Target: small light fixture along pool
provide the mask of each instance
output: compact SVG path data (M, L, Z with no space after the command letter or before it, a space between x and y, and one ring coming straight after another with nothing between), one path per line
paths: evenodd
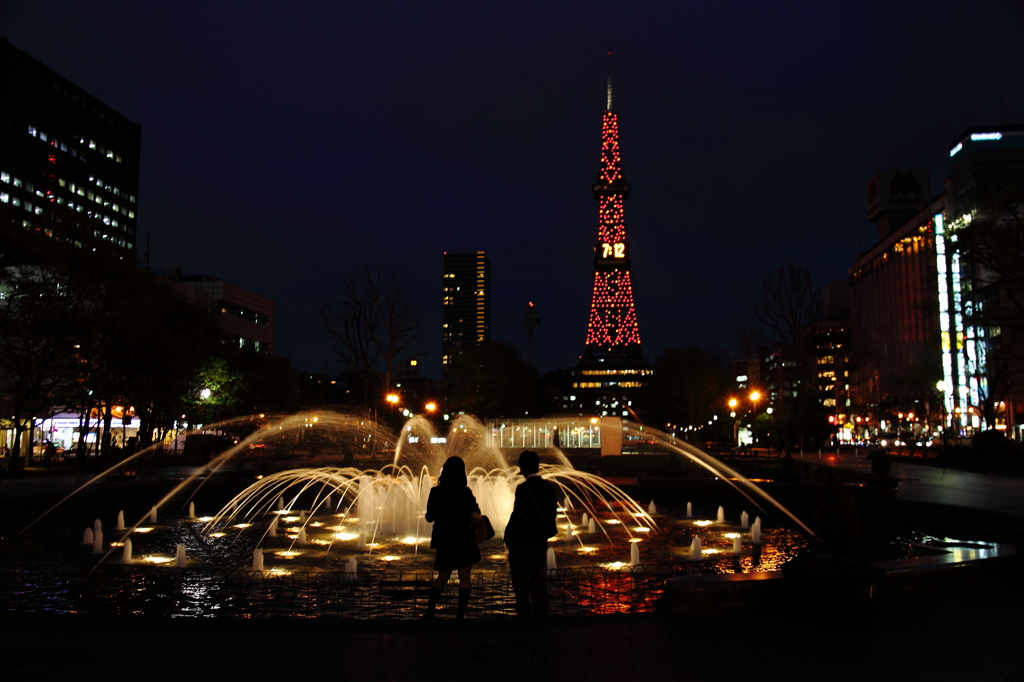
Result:
M345 532L339 532L335 534L335 538L339 540L345 541L357 539L359 535L355 533Z
M713 525L716 522L709 520L696 520L698 521L694 521L694 525L696 525L702 527Z
M282 550L273 553L279 557L290 559L301 555L302 552L295 550Z
M139 528L135 528L132 532L137 533L147 533L152 532L153 528L151 527L137 527Z
M151 555L147 555L142 558L142 561L155 564L163 564L171 562L175 560L171 557Z
M252 525L248 523L240 523L232 526L232 527L240 529L244 529L249 527Z
M414 545L428 541L428 538L410 536L402 538L401 542L410 545Z

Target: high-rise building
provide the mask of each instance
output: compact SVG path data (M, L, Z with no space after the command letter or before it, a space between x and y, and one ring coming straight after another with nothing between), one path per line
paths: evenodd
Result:
M444 254L442 337L442 377L447 380L453 362L461 347L483 343L490 340L490 262L484 251L474 253Z
M612 416L627 416L635 393L653 372L643 356L632 287L631 262L627 238L624 204L631 191L622 169L619 142L618 114L613 111L612 84L609 76L607 87L607 101L602 122L602 140L600 166L597 181L592 187L594 197L598 202L598 236L594 251L594 269L593 290L584 352L581 362L572 372L572 382L563 407Z
M131 257L136 247L137 205L141 127L5 40L0 38L0 173L0 222L82 245L108 243Z
M1018 337L1016 320L1003 326L999 320L1012 292L982 264L975 262L963 239L974 221L1014 221L1024 205L1024 125L1003 125L965 130L950 144L951 170L944 193L929 201L920 189L928 186L927 175L921 170L883 171L868 185L869 219L879 223L879 243L857 258L849 273L852 338L850 361L851 410L863 436L882 431L906 430L934 435L932 425L943 424L952 436L970 436L985 428L1005 429L1024 439L1024 343ZM916 416L909 425L904 419L911 408Z

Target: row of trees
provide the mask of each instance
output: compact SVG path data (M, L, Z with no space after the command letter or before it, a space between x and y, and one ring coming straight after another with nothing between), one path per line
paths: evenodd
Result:
M83 456L91 417L100 416L103 424L100 452L105 456L111 452L110 433L115 416L133 412L140 419L139 440L144 447L180 419L211 421L255 408L286 407L298 383L286 361L232 350L222 343L222 334L208 310L189 301L172 282L137 267L116 250L88 249L12 228L3 228L0 251L0 404L14 434L12 468L18 468L24 434L36 419L61 411L80 415L78 454Z

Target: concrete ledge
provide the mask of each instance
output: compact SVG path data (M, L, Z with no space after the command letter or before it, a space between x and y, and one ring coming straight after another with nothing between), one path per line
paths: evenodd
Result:
M765 609L773 608L781 598L783 583L781 571L739 574L682 576L668 579L665 588L665 597L668 613L674 616L693 618L702 618L763 613Z

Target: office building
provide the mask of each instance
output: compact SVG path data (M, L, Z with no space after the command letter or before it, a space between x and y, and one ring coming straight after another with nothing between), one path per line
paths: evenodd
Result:
M232 284L206 275L186 275L176 272L172 278L183 293L196 304L209 309L226 335L228 344L241 349L248 348L258 352L273 354L275 306L274 301Z
M442 377L446 382L450 376L450 368L461 348L490 341L490 261L484 251L473 253L443 254L442 364Z
M1024 436L1024 367L1019 320L1001 319L1014 292L972 257L968 244L972 222L1012 219L1024 204L1024 125L973 127L958 135L950 145L951 170L943 194L927 202L917 188L929 186L927 176L921 169L881 172L868 186L869 219L879 223L879 243L857 258L849 273L852 336L850 367L851 412L863 425L861 435L906 429L920 434L934 434L942 424L949 435L969 437L989 427ZM916 415L909 424L904 420L911 410ZM886 200L898 195L900 202Z
M4 38L0 40L0 166L0 222L84 246L104 243L131 258L136 247L136 235L141 127L19 49Z

